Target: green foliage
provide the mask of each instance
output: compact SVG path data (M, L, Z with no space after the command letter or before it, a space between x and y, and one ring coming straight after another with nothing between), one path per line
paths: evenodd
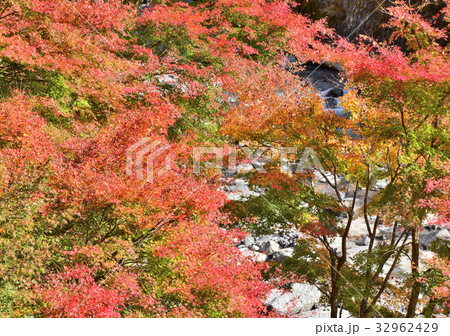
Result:
M445 240L440 239L436 239L432 244L430 250L437 254L440 258L445 258L450 259L450 242Z

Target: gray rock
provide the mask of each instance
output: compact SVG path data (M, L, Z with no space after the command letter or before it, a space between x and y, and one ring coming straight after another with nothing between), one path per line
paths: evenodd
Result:
M259 263L262 262L266 262L268 258L268 256L262 253L258 253L255 258L255 262Z
M342 89L338 88L333 88L327 92L326 97L336 97L334 98L340 97L344 95L344 91Z
M352 245L354 246L350 246L347 250L347 253L349 256L353 256L363 251L366 251L367 249L367 247L365 246L360 246Z
M247 249L240 249L241 253L252 260L256 262L263 262L267 261L268 258L267 255Z
M250 247L255 244L255 239L251 236L246 236L244 239L244 244L246 247Z
M260 247L257 245L255 244L251 246L251 249L254 251L260 251Z
M405 278L409 273L410 275L411 268L411 264L410 260L408 256L401 256L396 266L391 274L393 278L400 279L405 279ZM390 258L383 267L383 271L382 276L385 276L390 267L392 266L393 258Z
M289 234L287 234L273 240L278 243L282 248L286 248L295 246L295 242L296 242L298 238L298 234L297 236Z
M333 89L334 85L334 83L331 83L327 81L321 80L320 81L320 77L315 77L317 78L311 78L312 80L310 81L314 83L314 87L320 91L323 91Z
M227 98L228 103L233 104L234 104L238 103L239 99L239 95L235 93L230 92L222 91Z
M236 169L232 169L226 168L225 173L225 177L228 178L232 178L237 176L237 172Z
M380 180L375 183L374 186L375 189L381 189L385 188L389 184L389 180L387 179L382 179L384 180Z
M166 85L172 86L176 86L178 84L179 80L179 76L172 74L164 74L162 75L156 75L155 77L159 83Z
M436 234L436 238L447 241L450 241L450 233L448 229L442 229Z
M436 233L434 232L427 232L425 231L420 234L419 241L420 247L424 250L429 250L432 244L436 239Z
M363 200L357 198L355 201L354 214L357 215L359 210L363 205ZM344 205L350 209L352 206L353 202L353 198L346 198L342 201L344 201ZM365 226L365 223L364 224Z
M289 315L296 314L302 311L310 310L314 307L319 305L321 294L319 290L314 286L308 284L294 283L290 292L284 292L280 290L273 290L267 299L266 304L276 310L280 315Z
M283 164L282 166L281 164L280 170L285 173L290 174L288 173L292 173L296 170L295 169L292 164Z
M236 170L238 174L244 174L250 172L255 169L254 168L253 165L249 163L245 163L247 164L241 164L236 167Z
M267 242L266 242L261 245L261 251L269 255L273 254L278 251L280 250L280 248L279 244L272 240L271 240Z
M286 249L282 249L272 254L273 261L277 262L281 262L284 260L293 256L295 252L295 249L293 248L284 248Z
M236 179L236 180L229 185L230 186L225 187L225 190L227 194L227 198L230 200L240 201L244 201L248 199L248 197L255 196L256 196L256 193L250 190L248 184L245 180L241 179Z
M369 235L368 234L367 227L364 218L360 217L356 218L352 222L349 233L349 237L358 238ZM348 221L344 220L342 225L346 225L347 222Z
M335 114L342 118L350 119L351 114L345 108L338 106L332 109L331 109ZM345 134L350 135L348 132L352 130L346 130Z
M266 242L271 241L269 240L274 240L280 237L280 235L276 234L272 234L274 235L267 235L259 237L256 241L256 244L260 245L260 246Z
M319 306L318 308L306 311L302 311L299 313L297 317L302 318L330 318L331 314L331 308L329 307L323 307ZM348 318L352 317L351 313L345 309L343 309L342 312L341 318ZM341 311L339 308L339 312Z
M276 242L283 248L285 248L290 247L291 243L291 240L289 238L285 237L281 237L278 239L276 239Z
M331 240L330 245L337 254L341 255L342 253L342 237L338 236Z
M316 171L314 172L316 179L317 177L317 181L322 183L326 183L326 179L328 179L330 181L334 182L334 175L330 172L327 171L323 173L326 177L326 178L320 173Z
M327 98L325 101L326 106L327 108L331 108L332 109L337 107L338 103L338 101L334 98Z
M233 184L228 187L228 190L231 192L247 192L250 190L246 181L241 179L236 179Z
M392 232L386 230L380 229L379 230L377 233L375 238L380 241L384 241L388 240L389 237L392 236Z
M355 241L355 244L358 246L368 246L370 242L370 239L366 236L363 237L359 240Z
M257 161L253 161L251 164L254 169L259 170L263 170L265 163L266 162Z

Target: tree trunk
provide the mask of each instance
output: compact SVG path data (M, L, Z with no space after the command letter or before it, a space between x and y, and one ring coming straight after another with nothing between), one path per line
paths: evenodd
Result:
M408 306L406 317L411 318L415 316L415 312L418 301L419 293L420 295L421 284L417 280L419 273L419 232L416 226L412 231L412 252L411 261L412 275L415 280L412 289Z
M338 281L333 281L332 284L332 289L330 297L331 310L330 315L331 318L337 318L338 316L338 302L339 288L337 282Z
M367 318L369 314L368 303L366 298L363 298L360 305L360 309L359 318Z
M339 287L338 282L339 278L339 274L337 270L336 269L337 264L336 259L336 257L333 252L330 253L331 265L332 265L331 270L331 285L330 302L331 308L330 317L333 318L337 318L338 316L338 307Z

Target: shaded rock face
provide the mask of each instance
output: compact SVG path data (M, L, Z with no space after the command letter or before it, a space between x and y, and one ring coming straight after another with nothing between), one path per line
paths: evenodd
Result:
M307 63L302 65L303 69L298 71L292 72L296 75L308 81L319 91L323 91L330 94L326 98L334 98L339 97L343 95L342 89L344 86L342 82L340 71L336 69L329 67L326 65L320 65L311 63ZM295 61L291 63L295 65ZM285 68L289 69L289 65Z
M434 241L437 239L444 241L450 241L450 231L447 229L439 226L433 225L426 225L428 226L424 226L424 230L421 232L419 241L420 247L421 249L425 250L429 250L431 247Z
M393 3L388 0L315 0L303 1L297 0L299 3L298 11L307 16L315 20L326 17L330 27L334 28L338 34L351 40L363 34L382 40L387 40L391 34L390 29L383 28L382 24L388 21L389 17L383 10ZM436 0L428 3L421 11L425 18L429 19L440 12L443 6L443 0ZM423 4L424 0L410 0L411 5ZM438 24L441 28L447 24L438 18Z
M387 16L382 12L382 8L390 2L381 0L377 1L383 6L379 6L376 0L310 0L300 5L300 12L314 19L326 17L330 26L336 30L338 34L350 38L354 38L361 34L365 34L371 36L375 35L379 36L382 32L380 25L387 21Z

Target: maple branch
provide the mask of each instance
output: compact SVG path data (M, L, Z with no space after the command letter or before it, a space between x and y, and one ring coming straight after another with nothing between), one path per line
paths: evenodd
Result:
M392 264L389 270L386 275L382 284L375 297L371 300L370 304L367 309L370 311L372 308L376 303L379 299L387 287L390 276L397 265L399 259L403 251L403 247L405 246L405 241L406 243L407 236L405 236L403 243L402 248L399 249L395 256Z
M377 231L380 218L380 217L378 214L375 219L375 220L372 233L370 236L370 241L368 251L370 253L372 252L376 236L376 231Z
M370 166L368 166L367 171L367 180L365 193L364 198L363 210L364 212L364 218L366 225L367 231L368 229L369 236L372 236L372 232L370 226L370 222L368 216L368 211L367 207L369 190L371 185L370 168Z
M395 236L398 224L398 221L395 221L394 223L393 232L392 230L391 244L389 245L393 246L395 241Z
M148 233L144 234L142 234L137 238L133 240L133 243L139 246L141 243L145 241L153 235L164 227L177 221L174 219L169 220L165 219L161 221L152 228L150 229Z
M329 186L333 188L339 201L342 206L343 202L343 201L336 183L335 184L331 183L331 182L326 175L319 170L317 170L322 176L325 179ZM336 168L334 168L334 172L336 173ZM335 167L335 165L333 162L333 166ZM336 180L336 176L334 176L335 178L335 182Z
M402 109L400 109L401 121L401 122L405 135L408 136L408 133L405 122L404 110Z
M404 246L408 235L406 235L407 230L405 230L401 235L398 240L396 245L387 251L382 255L380 256L383 258L382 261L378 265L377 271L373 274L370 284L373 285L376 280L383 270L383 267L392 255L393 254L402 238L404 238L405 239L402 245L403 248ZM398 251L401 252L401 250ZM395 265L395 264L396 263L392 264Z
M350 211L348 212L348 216L349 216L345 230L342 236L342 240L341 245L342 255L339 259L338 264L338 270L339 272L342 268L347 258L347 254L346 247L347 239L350 229L351 225L353 221L354 211L356 201L359 185L359 180L356 184L351 207Z
M101 238L97 240L96 244L101 244L103 242L113 234L117 228L118 228L119 224L117 221L108 232L104 234Z

